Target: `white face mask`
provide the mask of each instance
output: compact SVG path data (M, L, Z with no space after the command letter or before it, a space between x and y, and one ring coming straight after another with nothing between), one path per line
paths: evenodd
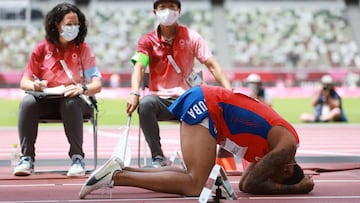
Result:
M167 26L174 24L178 19L180 14L179 11L175 11L167 8L167 9L162 10L158 10L156 11L156 15L160 23L161 24Z
M59 34L67 41L71 41L74 40L77 36L79 32L79 27L81 26L77 25L63 25L62 28L63 32Z

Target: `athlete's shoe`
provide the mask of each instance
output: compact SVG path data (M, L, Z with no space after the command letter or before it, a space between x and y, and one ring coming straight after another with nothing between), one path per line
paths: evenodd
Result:
M112 157L103 165L92 173L86 181L82 187L79 193L79 197L80 199L84 199L86 195L87 195L93 191L102 188L110 188L113 186L113 182L112 178L113 174L116 170L120 170L125 167L124 166L123 162L120 158L116 157Z
M18 163L18 164L14 169L13 174L16 176L26 176L31 175L34 169L34 165L30 156L26 156L22 157Z

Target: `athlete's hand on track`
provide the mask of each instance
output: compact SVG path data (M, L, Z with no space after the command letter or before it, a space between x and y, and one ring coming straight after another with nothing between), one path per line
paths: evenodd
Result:
M305 176L297 185L297 187L299 191L299 193L308 193L313 190L314 186L314 182L312 176L310 175L305 175Z

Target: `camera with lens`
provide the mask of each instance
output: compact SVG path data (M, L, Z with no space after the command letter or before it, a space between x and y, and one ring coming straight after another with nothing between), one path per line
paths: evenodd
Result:
M333 93L334 95L335 90L334 92L334 88L333 85L324 85L323 87L323 91L329 92L331 96Z

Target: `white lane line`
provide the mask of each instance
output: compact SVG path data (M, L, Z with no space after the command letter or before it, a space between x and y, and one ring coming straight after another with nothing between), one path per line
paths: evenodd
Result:
M314 180L315 183L360 183L360 179L356 180Z
M239 197L238 200L292 200L301 199L305 200L316 199L360 199L360 196L313 196L308 195L304 196L273 196L251 197ZM199 198L193 197L176 197L172 198L137 198L125 199L113 198L91 199L86 199L86 202L115 202L113 201L120 202L128 202L143 201L147 201L149 200L159 202L163 201L176 200L196 200ZM34 202L39 203L62 202L84 202L84 200L76 199L68 199L66 200L47 200L13 201L0 201L0 203L36 203Z
M100 203L107 202L145 202L150 200L156 202L160 202L164 201L168 202L172 200L196 200L199 198L195 197L187 197L159 198L133 198L127 199L111 198L107 197L109 198L95 199L76 199L56 200L36 200L16 201L0 201L0 203L43 203L62 202L83 202L81 203L88 202L102 202Z
M319 150L298 150L297 153L297 155L302 154L320 155L327 155L344 156L356 156L360 157L359 154L346 152L335 152Z
M34 200L32 201L0 201L0 203L47 203L58 202L56 203L62 202L66 202L69 200Z
M121 133L122 133L122 130L121 130L117 133L101 131L98 131L98 136L110 137L115 138L119 138ZM179 145L180 143L180 139L172 138L174 139L163 137L162 136L161 142L164 144L168 143L172 144L176 144ZM138 141L138 136L136 133L136 136L132 136L132 135L129 136L129 140L136 141ZM143 137L142 138L143 140Z
M330 180L319 180L315 179L314 182L317 183L360 183L360 179L354 180L355 179L347 180L332 180L334 179ZM235 185L238 184L238 181L230 181L230 183Z
M287 199L285 200L302 199L360 199L360 196L312 196L308 195L310 196L275 196L277 197L271 196L253 197L241 197L237 199L245 199L262 200L282 200Z
M62 186L81 186L84 184L82 183L75 183L67 184L63 184L59 183L61 184L22 184L10 185L12 184L4 185L5 184L0 185L0 188L13 187L45 187Z
M63 186L81 186L84 184L82 183L66 183L64 184L24 184L18 185L20 184L14 185L0 185L0 188L13 187L44 187ZM343 180L339 179L323 180L316 180L315 178L314 182L317 183L360 183L360 179ZM238 181L230 181L231 184L236 185L238 184Z
M59 185L62 185L60 184L24 184L10 185L6 185L2 184L1 186L0 184L0 188L4 188L13 187L13 188L18 187L51 187Z

